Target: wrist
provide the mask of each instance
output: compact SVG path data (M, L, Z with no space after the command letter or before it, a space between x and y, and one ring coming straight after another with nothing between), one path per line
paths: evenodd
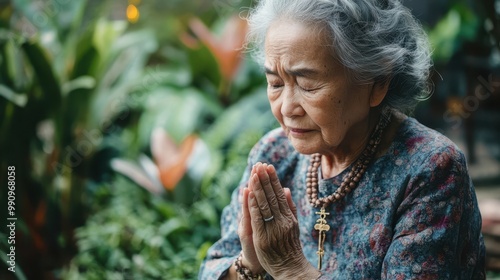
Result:
M244 253L242 252L240 253L241 261L241 265L246 268L250 270L252 273L257 274L265 274L266 272L265 270L260 263L257 263L257 264L249 262Z
M237 258L234 263L234 265L238 279L249 280L261 280L265 279L266 271L259 265L260 269L253 268L253 270L245 265L244 260L243 253L241 252Z
M271 275L276 279L300 279L315 280L320 278L322 274L319 270L308 262L305 257L298 260L290 262L294 264L287 266L292 269L283 270L277 275Z

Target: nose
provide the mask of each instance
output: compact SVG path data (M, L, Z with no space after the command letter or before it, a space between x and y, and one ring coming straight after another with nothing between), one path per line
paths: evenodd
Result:
M290 86L285 86L282 93L282 99L281 114L285 117L291 118L293 117L300 116L304 114L304 111L300 103L300 94L294 92L294 88Z

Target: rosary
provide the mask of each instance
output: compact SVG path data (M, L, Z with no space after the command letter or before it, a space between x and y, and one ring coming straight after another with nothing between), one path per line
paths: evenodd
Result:
M325 253L324 249L324 245L326 234L330 229L325 217L331 213L326 212L326 207L332 203L338 201L343 198L356 187L361 178L366 171L368 165L374 157L378 146L381 141L383 131L391 121L391 114L389 110L384 110L376 127L370 138L368 143L361 155L356 161L348 175L344 179L341 184L334 193L322 198L318 198L318 171L321 161L321 154L312 154L308 170L306 180L306 191L310 204L315 207L321 207L320 212L316 212L319 218L313 228L318 231L318 250L316 253L318 256L318 269L321 270L323 257Z

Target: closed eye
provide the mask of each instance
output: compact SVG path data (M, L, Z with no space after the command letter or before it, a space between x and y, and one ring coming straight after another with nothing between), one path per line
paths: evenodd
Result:
M299 88L303 91L311 93L313 93L321 88L319 87L309 87L299 86Z
M301 87L300 86L301 90L308 92L313 92L317 90L315 89L310 89Z
M273 89L278 89L284 86L281 84L269 84L269 88L270 87Z
M297 77L296 79L296 83L299 88L303 91L308 92L314 92L320 89L322 86L317 80L303 77Z
M280 79L276 77L274 77L270 75L268 75L267 78L268 87L272 89L278 89L284 86L284 82Z

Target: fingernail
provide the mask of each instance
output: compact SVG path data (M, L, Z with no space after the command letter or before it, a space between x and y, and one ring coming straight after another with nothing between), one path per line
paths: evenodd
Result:
M271 163L268 168L269 171L271 172L275 172L275 169L273 165Z
M266 172L266 167L262 167L264 168L259 168L258 171L259 174L264 175Z
M259 181L257 174L253 174L252 179L255 183L258 183Z

